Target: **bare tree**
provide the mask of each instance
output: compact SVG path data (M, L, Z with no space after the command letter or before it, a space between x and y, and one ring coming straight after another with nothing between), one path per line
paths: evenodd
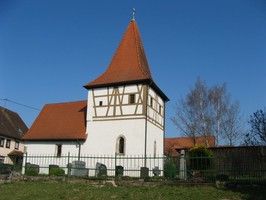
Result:
M206 86L205 82L200 79L198 79L195 84L193 89L191 89L191 90L187 97L188 106L189 106L194 114L195 121L196 127L197 135L203 136L205 137L205 141L207 148L209 145L209 137L211 134L211 120L209 111L208 90L207 86Z
M206 146L209 146L209 138L212 134L215 138L215 142L217 147L222 138L226 138L232 146L236 136L238 132L238 127L237 122L240 120L238 115L239 111L239 107L237 103L231 104L230 100L230 96L227 92L226 84L221 85L223 86L216 85L212 87L208 88L203 80L198 79L195 84L193 88L190 90L185 99L181 99L175 107L176 114L171 119L172 121L183 134L189 137L193 138L195 143L195 136L204 136L205 138Z
M239 103L238 101L228 107L226 110L223 116L222 117L223 127L222 125L223 131L223 136L224 138L230 146L233 146L240 139L240 135L241 137L243 132L242 127L242 118L240 115L239 107Z
M174 108L175 108L176 114L175 116L171 117L172 122L177 126L182 133L193 140L194 145L196 144L197 130L197 121L194 114L193 109L187 105L187 102L182 99L181 99L178 105L177 103Z
M246 134L245 141L244 141L246 145L266 145L266 111L261 110L257 110L257 111L253 113L254 114L250 116L250 120L247 122L250 124L251 128L248 134Z

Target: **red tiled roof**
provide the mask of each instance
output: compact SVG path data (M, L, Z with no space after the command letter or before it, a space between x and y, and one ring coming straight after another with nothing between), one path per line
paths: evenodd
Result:
M84 101L70 102L51 104L46 104L33 124L26 134L24 135L23 139L26 140L78 140L78 139L82 140L86 140L86 122L87 100Z
M169 138L165 138L165 144L164 151L167 153L171 153L171 155L178 155L180 154L176 151L178 150L185 149L189 149L194 146L199 145L201 145L206 146L205 137L201 136L202 137L196 137L196 144L194 144L193 139L190 137ZM215 146L215 140L214 136L210 136L208 137L209 143L209 147Z
M125 33L115 54L114 55L110 64L106 71L100 76L98 78L84 86L86 89L91 88L104 86L117 83L125 83L137 81L147 81L152 80L151 74L146 57L144 49L140 35L137 24L133 19L129 24Z

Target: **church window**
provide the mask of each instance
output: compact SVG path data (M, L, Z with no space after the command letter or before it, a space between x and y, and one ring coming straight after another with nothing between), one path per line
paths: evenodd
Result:
M60 144L56 145L56 155L57 157L61 157L62 153L62 146L63 145Z
M129 102L130 104L134 104L135 102L135 94L130 94L129 97Z
M116 153L119 155L124 155L125 153L125 138L123 136L119 136L121 137L118 137L116 147Z
M124 138L121 137L119 141L119 153L124 154Z
M150 101L150 106L153 107L153 98L151 96Z
M103 101L99 101L99 106L102 106L103 105Z

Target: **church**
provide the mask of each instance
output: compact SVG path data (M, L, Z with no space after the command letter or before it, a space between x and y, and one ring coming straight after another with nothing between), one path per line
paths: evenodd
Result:
M137 24L134 17L130 22L114 55L107 69L98 77L83 86L89 94L87 100L72 102L67 102L51 104L46 104L43 108L31 127L23 138L25 142L26 150L27 154L51 154L59 157L64 154L95 155L108 155L131 156L137 155L148 156L162 156L164 152L165 118L165 104L169 100L162 90L157 86L152 77Z

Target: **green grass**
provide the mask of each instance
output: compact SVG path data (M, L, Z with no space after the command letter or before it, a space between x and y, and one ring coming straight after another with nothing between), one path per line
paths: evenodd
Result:
M0 184L0 188L1 194L0 199L25 200L52 200L59 199L73 200L96 199L109 199L107 200L116 199L142 199L140 200L150 199L154 200L159 199L191 199L195 200L199 199L206 200L216 199L221 200L255 199L262 200L266 196L265 189L260 187L243 188L232 190L223 190L208 186L187 187L179 186L154 186L146 187L148 186L138 187L117 187L92 185L81 183L54 183L32 182L21 182L19 183Z

